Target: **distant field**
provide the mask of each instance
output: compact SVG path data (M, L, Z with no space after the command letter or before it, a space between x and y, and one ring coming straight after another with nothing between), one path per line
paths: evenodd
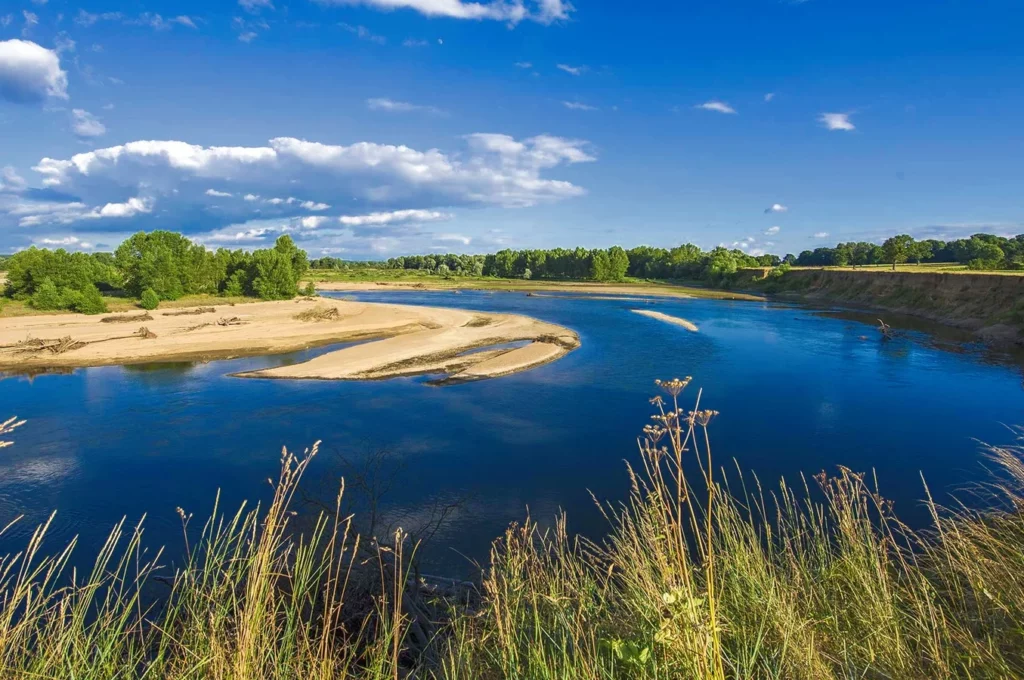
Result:
M957 263L930 263L914 264L897 265L896 272L919 273L970 274L1016 276L1024 276L1024 270L971 270L965 265ZM879 265L863 265L855 267L849 266L804 267L794 266L792 270L821 270L844 271L892 271L892 264L881 264Z

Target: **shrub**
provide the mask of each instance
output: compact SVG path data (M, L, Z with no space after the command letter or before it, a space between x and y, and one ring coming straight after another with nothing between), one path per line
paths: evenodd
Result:
M80 291L68 291L65 293L73 293L74 300L69 300L66 296L65 301L66 307L83 314L99 314L108 312L107 307L101 293L95 285L91 285Z
M61 294L56 285L51 279L46 278L37 286L36 291L31 297L30 303L33 308L43 311L59 310L64 308L64 303Z
M315 284L311 281L306 284L303 290L303 294L309 297L313 297L317 295Z
M151 288L147 288L142 294L140 300L140 304L144 309L149 310L156 309L159 305L160 299L156 292Z

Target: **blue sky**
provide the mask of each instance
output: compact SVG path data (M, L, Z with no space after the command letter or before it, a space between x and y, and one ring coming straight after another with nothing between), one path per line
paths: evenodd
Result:
M211 247L259 247L288 232L310 252L356 259L435 251L484 252L504 247L719 244L784 254L844 240L879 239L900 231L923 237L958 237L979 231L1014 234L1024 231L1024 39L1024 6L1018 1L728 0L624 5L600 0L512 0L476 3L459 0L261 0L122 3L99 0L7 0L0 13L0 253L38 244L87 250L108 249L137 229L174 228Z

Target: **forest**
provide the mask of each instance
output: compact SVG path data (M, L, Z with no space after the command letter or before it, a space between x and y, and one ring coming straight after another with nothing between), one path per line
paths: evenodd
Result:
M751 254L722 246L706 251L691 243L669 248L639 246L627 250L617 245L607 249L565 248L522 250L505 249L488 255L444 254L402 256L389 259L382 265L389 269L425 270L444 276L490 276L505 278L619 281L628 278L703 280L712 283L743 268L758 267L802 266L812 267L831 266L899 265L906 263L957 263L973 270L1024 270L1024 234L1011 238L987 234L977 234L948 242L934 239L918 240L904 234L891 237L880 245L867 242L851 242L803 251L796 255ZM352 269L369 266L380 267L381 263L359 263L326 257L310 262L313 269Z

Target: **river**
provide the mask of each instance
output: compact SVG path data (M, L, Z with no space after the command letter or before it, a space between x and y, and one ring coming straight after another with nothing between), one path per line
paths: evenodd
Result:
M282 446L300 451L321 439L322 452L310 469L307 497L330 499L340 473L349 477L350 499L365 518L373 509L378 533L399 522L432 535L422 554L427 569L468 575L509 522L530 515L543 524L566 510L570 529L597 536L605 525L591 498L622 499L628 486L624 461L636 461L636 436L649 420L655 378L694 376L684 396L721 412L710 429L717 464L756 471L763 484L842 466L877 474L883 495L895 500L897 512L914 525L926 523L921 473L938 496L986 478L978 440L1002 444L1013 440L1007 425L1024 422L1020 361L963 343L959 335L926 325L909 329L891 319L899 337L883 343L867 315L830 313L786 304L708 300L627 300L477 291L453 292L406 291L328 294L340 298L521 313L566 326L580 333L581 347L553 364L498 379L433 388L424 377L375 382L255 380L228 377L229 373L299 360L324 349L287 355L190 364L89 368L62 375L12 376L0 382L0 415L16 415L29 421L15 434L16 446L0 451L0 523L24 514L24 520L0 540L0 552L22 547L29 528L57 510L49 545L55 548L78 533L82 560L96 550L115 521L147 515L147 544L168 544L173 558L182 536L177 506L204 518L220 489L224 506L267 496L267 478L276 475ZM699 332L633 313L634 308L654 310L693 321Z

